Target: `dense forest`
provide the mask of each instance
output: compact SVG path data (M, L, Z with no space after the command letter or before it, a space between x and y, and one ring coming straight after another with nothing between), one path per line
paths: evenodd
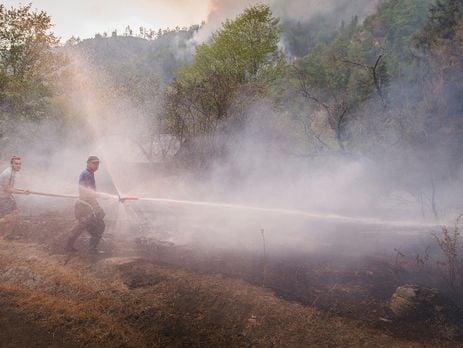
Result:
M463 121L463 0L390 0L380 2L374 12L364 17L325 13L302 20L276 17L269 5L250 6L236 17L228 20L202 44L194 40L202 25L158 31L144 28L135 31L129 28L124 33L96 34L94 38L81 40L73 38L62 44L52 31L52 18L28 5L16 8L0 7L0 130L1 156L7 158L11 153L32 149L45 157L57 150L55 144L65 142L74 147L96 139L86 110L68 86L77 74L92 74L92 88L78 98L88 99L91 92L101 102L124 101L137 116L124 112L123 129L133 122L128 135L137 142L149 161L174 159L191 169L206 172L218 162L232 165L250 148L259 148L259 163L276 170L281 163L275 158L312 165L333 159L348 160L360 159L373 163L383 177L389 177L393 190L403 190L423 205L423 215L438 217L447 202L438 199L447 191L457 195L456 187L461 177L461 165ZM104 131L108 136L114 129L113 124L122 124L114 111L104 117ZM247 167L255 165L256 157L248 154ZM246 176L246 170L240 169L240 175Z

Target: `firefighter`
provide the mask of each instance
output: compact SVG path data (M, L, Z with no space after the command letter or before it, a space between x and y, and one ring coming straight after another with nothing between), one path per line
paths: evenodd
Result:
M98 203L95 178L94 174L99 168L100 161L98 157L94 156L90 156L87 161L87 168L81 174L79 178L79 198L75 205L75 216L77 221L70 234L66 247L66 252L73 252L77 251L74 246L75 242L85 229L90 234L89 249L89 254L99 254L104 252L98 250L98 245L102 237L105 227L104 219L105 213Z

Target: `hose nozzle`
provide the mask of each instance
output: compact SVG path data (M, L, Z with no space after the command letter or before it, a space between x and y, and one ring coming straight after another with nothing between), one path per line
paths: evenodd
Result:
M125 203L127 201L134 201L139 199L138 197L134 196L122 196L124 197L119 197L119 202L121 203Z

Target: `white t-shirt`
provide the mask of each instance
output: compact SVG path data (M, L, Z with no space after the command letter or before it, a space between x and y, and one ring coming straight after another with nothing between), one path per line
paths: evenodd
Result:
M9 186L14 187L16 171L13 171L12 167L9 167L3 171L0 175L0 198L11 198L12 196L11 192L7 192L6 193L5 188Z

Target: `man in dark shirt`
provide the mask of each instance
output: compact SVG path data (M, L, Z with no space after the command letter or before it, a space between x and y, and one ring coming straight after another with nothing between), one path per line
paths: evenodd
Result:
M81 174L79 178L79 198L75 205L75 214L77 221L70 234L66 248L66 252L73 252L77 250L73 247L75 242L85 229L90 235L89 250L91 254L96 254L101 253L97 248L98 244L102 237L105 227L104 218L105 214L103 210L97 202L96 184L95 182L94 173L98 170L100 161L97 156L90 156L87 161L87 167Z

